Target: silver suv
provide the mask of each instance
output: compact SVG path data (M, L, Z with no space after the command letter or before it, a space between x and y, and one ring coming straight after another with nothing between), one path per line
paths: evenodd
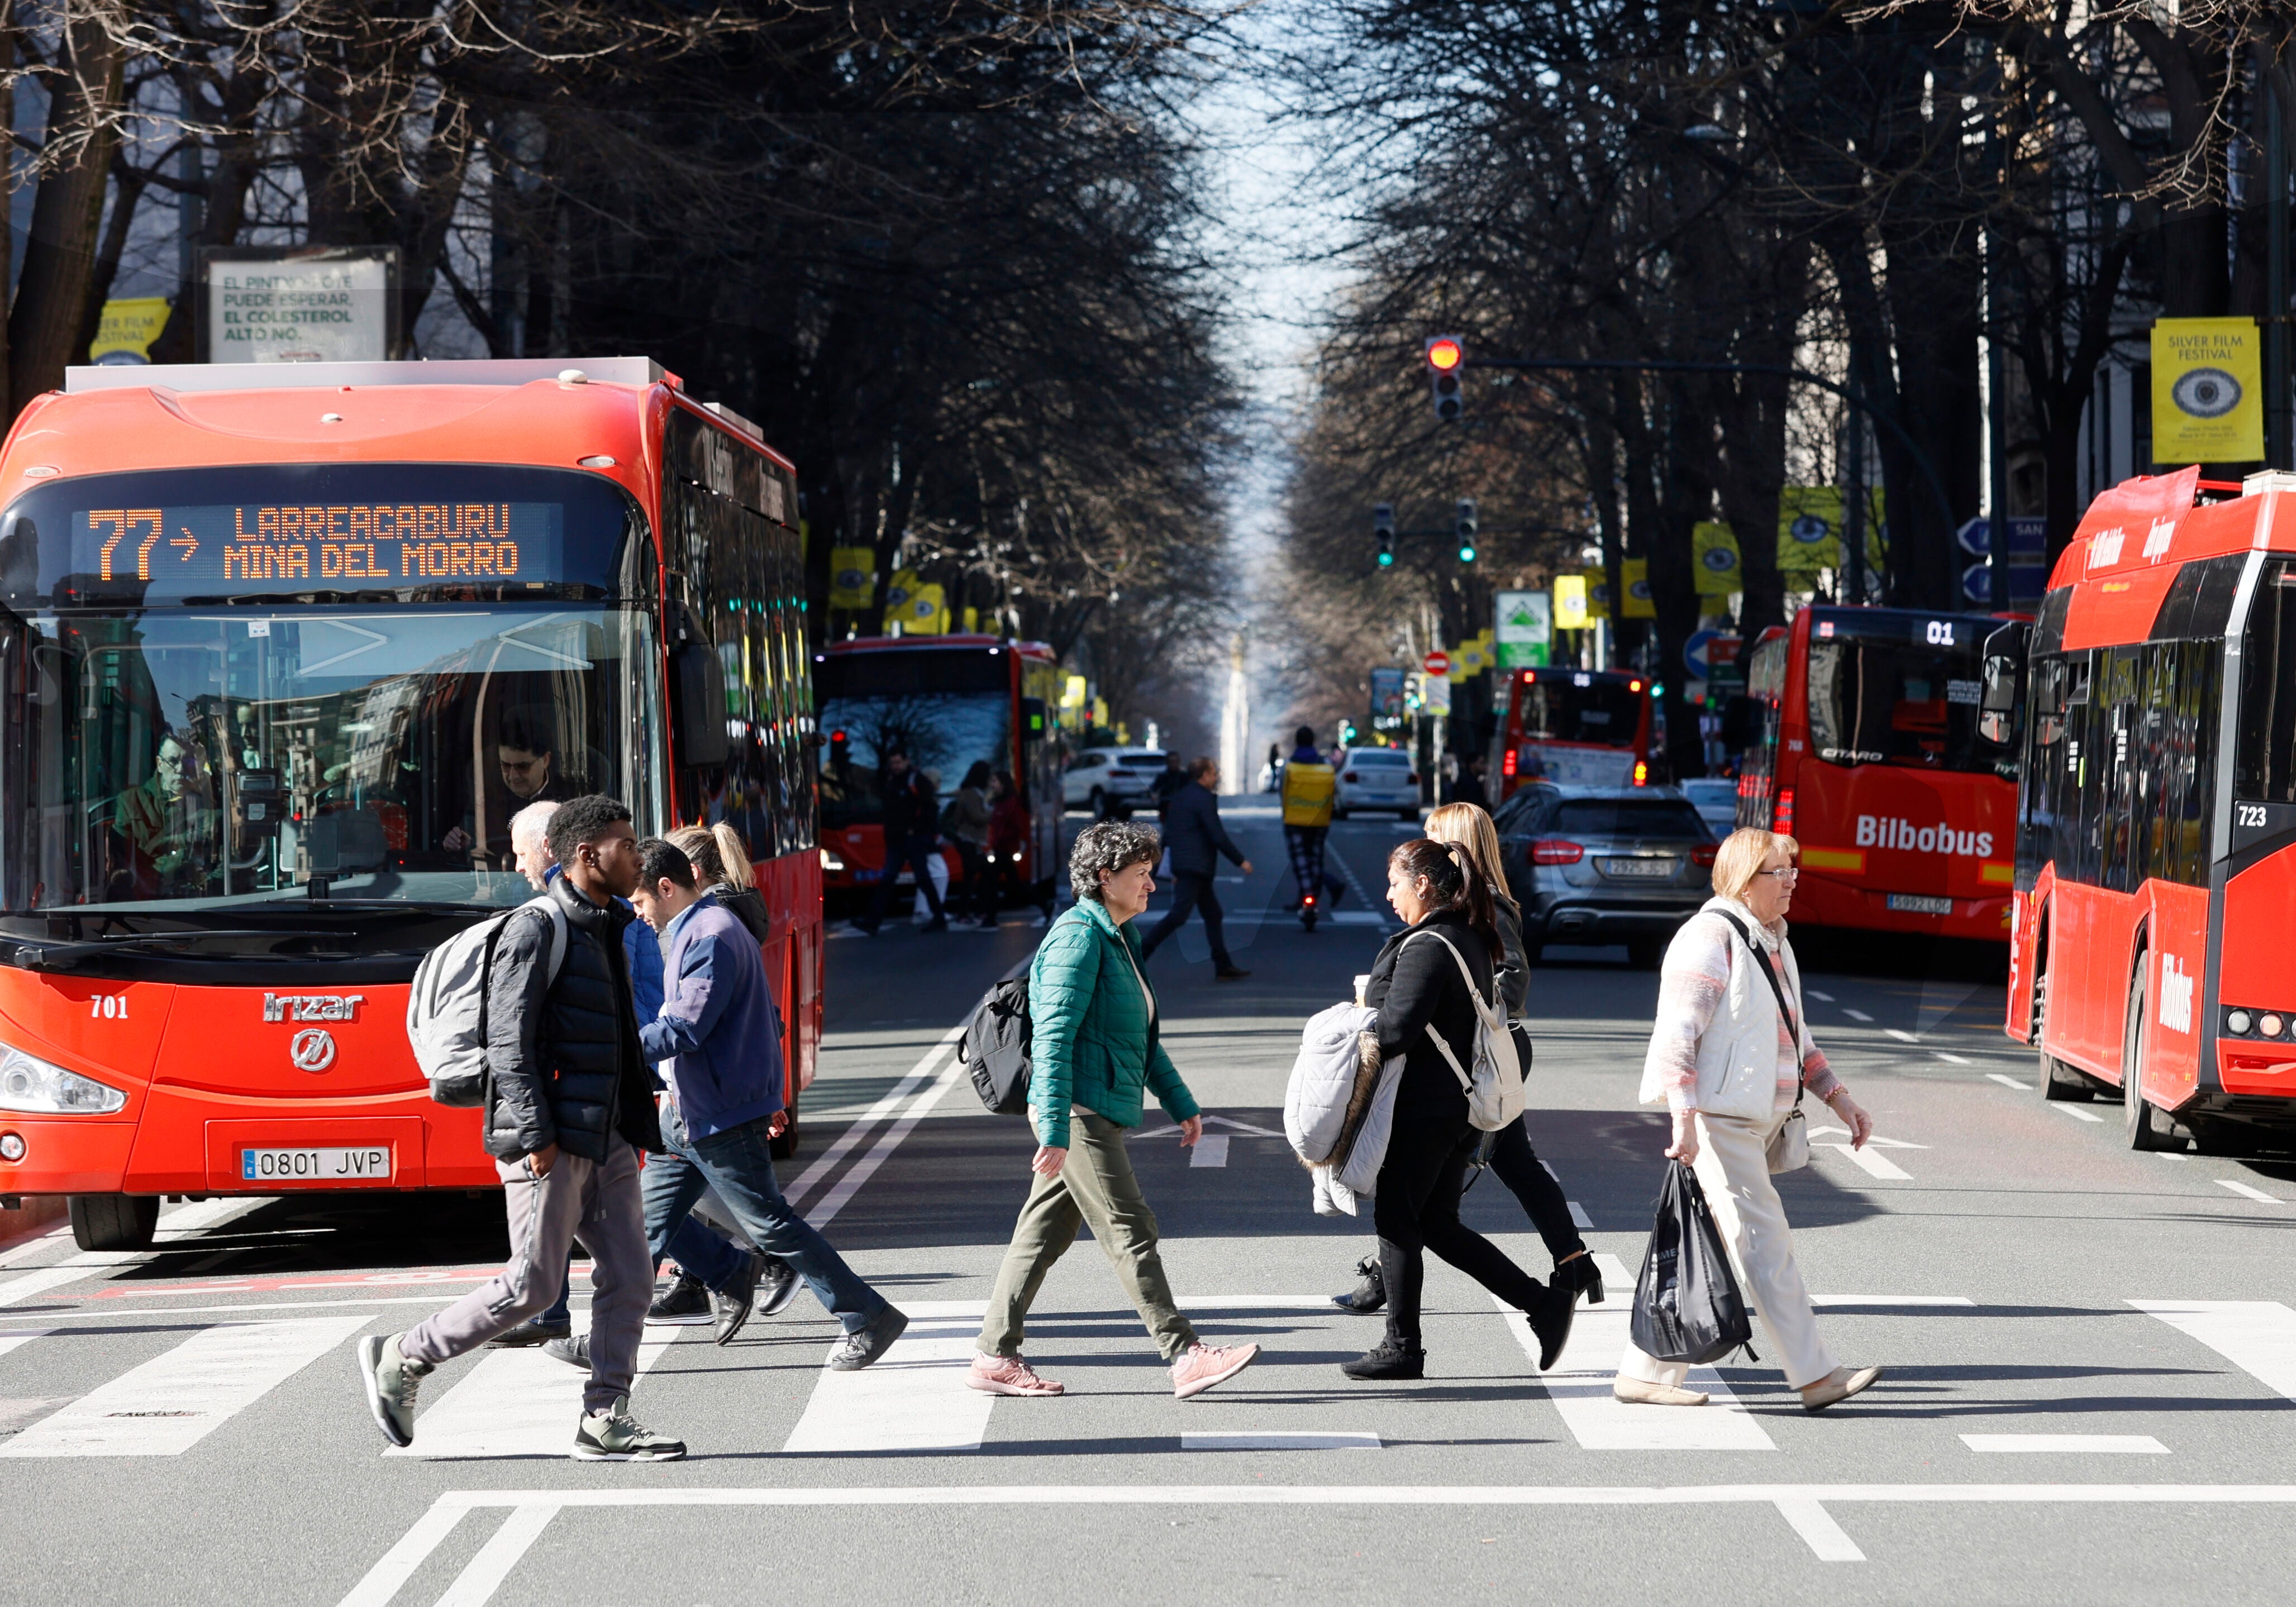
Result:
M1526 950L1535 960L1543 943L1627 944L1633 963L1655 969L1675 930L1710 898L1717 839L1694 806L1674 788L1578 789L1537 783L1516 791L1495 814L1510 889L1521 906Z

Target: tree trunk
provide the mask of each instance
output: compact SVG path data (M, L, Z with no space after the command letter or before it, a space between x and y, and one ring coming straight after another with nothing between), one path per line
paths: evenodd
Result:
M9 399L11 417L35 396L61 387L84 320L106 184L118 137L116 122L123 86L124 55L100 24L82 18L66 26L69 72L54 81L44 149L66 153L39 178L24 260L8 323Z

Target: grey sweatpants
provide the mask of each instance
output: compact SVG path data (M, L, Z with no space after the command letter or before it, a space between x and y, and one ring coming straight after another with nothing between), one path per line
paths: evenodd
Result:
M645 1235L637 1152L618 1136L611 1138L608 1160L598 1163L562 1152L544 1180L535 1181L524 1163L496 1162L504 1185L512 1258L500 1275L399 1336L400 1354L432 1365L468 1352L552 1305L564 1279L571 1241L578 1239L591 1254L594 1292L590 1313L591 1376L585 1391L585 1412L600 1413L629 1390L653 1283L653 1267Z

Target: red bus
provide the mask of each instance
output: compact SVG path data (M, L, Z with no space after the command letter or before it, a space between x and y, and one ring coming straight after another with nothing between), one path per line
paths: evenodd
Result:
M1789 627L1765 632L1748 661L1748 693L1760 722L1742 759L1737 824L1790 833L1802 845L1794 912L1797 922L2003 941L2009 934L2018 755L2014 730L1980 717L1986 644L2005 627L1997 616L1816 605L1799 611Z
M2017 908L2005 1030L2037 1047L2044 1097L2079 1100L2119 1089L2132 1148L2183 1150L2188 1132L2210 1153L2296 1145L2296 980L2287 955L2292 914L2296 912L2296 475L2257 474L2240 496L2196 506L2197 471L2126 483L2097 498L2057 566L2031 636L2025 694L2030 709L2017 848Z
M1062 747L1054 723L1060 680L1053 649L1042 643L1010 642L983 634L858 639L831 644L815 653L814 672L824 743L820 778L821 858L829 893L873 891L885 863L879 780L887 754L898 750L933 779L944 808L976 762L1013 775L1030 821L1018 876L1036 902L1049 900L1059 864ZM941 849L953 884L962 879L961 861L952 846ZM912 885L914 873L903 870L896 885Z
M92 1250L148 1245L161 1195L496 1187L476 1111L433 1104L405 1041L406 988L421 955L470 922L532 896L509 856L508 818L527 802L602 791L628 802L641 833L726 818L745 834L772 916L768 971L791 1029L791 1095L810 1081L820 1037L822 955L802 581L792 470L734 415L698 405L651 361L606 358L573 369L535 361L83 368L24 410L0 453L0 1194L68 1194L77 1242Z
M1498 779L1494 807L1528 781L1543 780L1559 784L1610 787L1646 785L1651 780L1653 710L1648 676L1634 672L1546 668L1502 672L1495 684L1495 735L1488 773Z

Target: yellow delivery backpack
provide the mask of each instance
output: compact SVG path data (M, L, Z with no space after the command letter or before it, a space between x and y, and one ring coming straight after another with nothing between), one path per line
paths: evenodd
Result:
M1327 827L1332 824L1337 777L1333 767L1326 763L1307 763L1295 759L1285 763L1282 784L1283 820L1285 826Z

